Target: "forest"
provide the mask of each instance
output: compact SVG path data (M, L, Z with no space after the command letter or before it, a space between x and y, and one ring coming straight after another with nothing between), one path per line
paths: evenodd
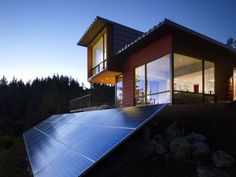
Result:
M44 78L37 78L32 81L25 83L21 80L18 80L14 78L9 82L4 75L0 80L0 177L24 176L28 176L27 169L27 162L25 158L24 145L22 135L24 132L38 123L47 118L51 115L69 112L69 101L73 99L87 94L96 93L96 96L105 103L114 102L114 87L105 85L96 84L92 84L90 88L85 88L83 84L70 77L61 75L53 75L55 76Z

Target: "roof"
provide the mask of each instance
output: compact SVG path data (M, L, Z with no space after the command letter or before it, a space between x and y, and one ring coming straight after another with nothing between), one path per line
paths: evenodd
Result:
M118 56L123 55L127 53L132 52L135 50L137 50L143 46L154 41L158 36L162 36L167 33L172 31L179 30L186 33L190 34L197 37L201 39L209 42L220 47L221 47L234 54L236 54L236 50L222 43L204 35L185 27L172 21L168 19L165 19L165 20L156 25L148 31L146 32L141 36L129 44L125 46L120 50L117 53Z
M87 30L81 38L77 44L78 45L87 47L91 41L95 38L102 29L108 24L119 26L121 28L125 28L123 29L128 30L132 32L133 33L142 34L144 33L140 31L126 26L109 20L101 17L97 16L93 21Z

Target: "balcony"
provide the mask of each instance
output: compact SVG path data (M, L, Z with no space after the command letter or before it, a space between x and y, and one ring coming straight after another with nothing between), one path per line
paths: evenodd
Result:
M107 60L106 59L104 60L96 66L92 68L92 73L91 71L92 75L93 76L99 73L105 69L107 68Z
M116 83L116 78L115 80L116 76L117 76L121 74L120 72L110 71L108 70L107 65L107 59L104 60L97 65L91 69L91 75L88 79L88 80L90 83L105 84L112 84L112 85Z

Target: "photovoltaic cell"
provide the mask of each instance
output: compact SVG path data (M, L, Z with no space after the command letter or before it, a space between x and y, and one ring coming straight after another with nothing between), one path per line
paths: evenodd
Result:
M54 115L50 117L24 133L23 135L31 167L34 177L77 177L83 174L95 164L109 153L121 143L158 114L160 110L166 106L164 103L159 105L153 105L133 107L95 111Z

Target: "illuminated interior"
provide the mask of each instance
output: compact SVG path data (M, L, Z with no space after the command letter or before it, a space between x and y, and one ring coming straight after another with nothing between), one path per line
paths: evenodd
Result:
M143 104L154 104L169 103L170 101L170 59L169 55L167 55L160 58L146 64L139 67L135 68L135 95L136 105Z
M106 67L106 63L105 61L107 57L107 46L106 42L107 38L105 33L95 44L92 48L92 61L93 75L98 73L105 69Z
M198 93L202 93L202 60L200 60L190 57L178 54L174 54L174 90L176 91L180 91Z
M233 96L233 100L236 100L236 68L234 68L233 75L233 94L234 92Z
M123 75L120 75L116 77L116 107L122 107L123 105Z

